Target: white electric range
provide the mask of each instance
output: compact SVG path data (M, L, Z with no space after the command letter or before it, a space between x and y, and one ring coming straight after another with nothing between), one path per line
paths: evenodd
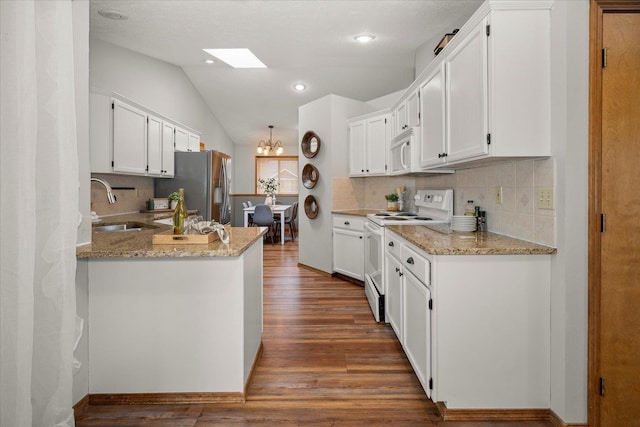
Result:
M385 304L384 297L386 290L386 286L384 282L384 229L385 225L418 225L450 223L453 212L453 189L433 190L418 190L414 198L414 202L417 212L394 212L384 211L374 214L367 214L368 220L365 224L365 292L376 321L385 321Z

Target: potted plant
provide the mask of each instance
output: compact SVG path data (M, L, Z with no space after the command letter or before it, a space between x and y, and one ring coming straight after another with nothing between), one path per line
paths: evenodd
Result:
M387 201L387 210L390 211L397 211L397 203L399 198L397 194L395 193L391 193L384 196Z
M174 210L176 207L179 199L179 195L178 192L173 192L168 195L168 199L170 200L170 209Z
M266 179L262 178L258 178L258 187L266 194L271 196L271 205L275 204L276 200L276 194L278 186L279 185L275 177Z

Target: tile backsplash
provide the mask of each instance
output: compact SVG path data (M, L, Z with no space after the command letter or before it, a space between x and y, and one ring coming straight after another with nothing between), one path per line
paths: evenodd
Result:
M120 214L123 213L136 212L145 209L145 204L147 200L154 197L154 191L153 178L121 175L101 174L92 174L92 177L103 179L110 184L117 199L117 203L113 204L108 203L104 186L96 182L91 182L91 210L96 212L99 216ZM118 187L132 189L115 189Z
M362 178L333 177L333 209L357 209L361 208L384 209L386 205L384 195L394 191L399 186L404 185L406 189L406 199L410 210L414 210L413 199L416 189L433 188L452 188L454 192L454 214L462 215L468 200L473 200L474 204L486 211L488 229L493 232L543 244L554 246L556 241L555 218L556 210L537 209L536 204L537 190L542 187L555 189L555 168L553 158L535 160L513 161L460 170L453 174L446 174L434 176L423 176L372 177ZM502 187L503 204L497 204L495 199L496 187Z

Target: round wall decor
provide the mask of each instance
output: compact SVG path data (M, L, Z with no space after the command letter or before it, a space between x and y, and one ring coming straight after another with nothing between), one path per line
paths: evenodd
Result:
M309 163L308 163L303 167L302 174L302 182L304 187L308 189L314 188L319 178L319 173L316 167Z
M303 137L301 143L301 149L304 156L308 158L312 158L316 156L320 149L321 141L319 137L315 132L311 131L307 131Z
M304 208L306 216L310 219L313 219L317 217L319 209L318 203L315 197L311 195L310 195L305 198L304 204Z

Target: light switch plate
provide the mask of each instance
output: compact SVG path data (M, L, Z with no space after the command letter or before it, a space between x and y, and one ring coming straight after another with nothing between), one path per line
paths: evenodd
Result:
M537 208L541 209L545 209L554 210L554 189L551 187L547 187L543 188L539 188L537 192Z

